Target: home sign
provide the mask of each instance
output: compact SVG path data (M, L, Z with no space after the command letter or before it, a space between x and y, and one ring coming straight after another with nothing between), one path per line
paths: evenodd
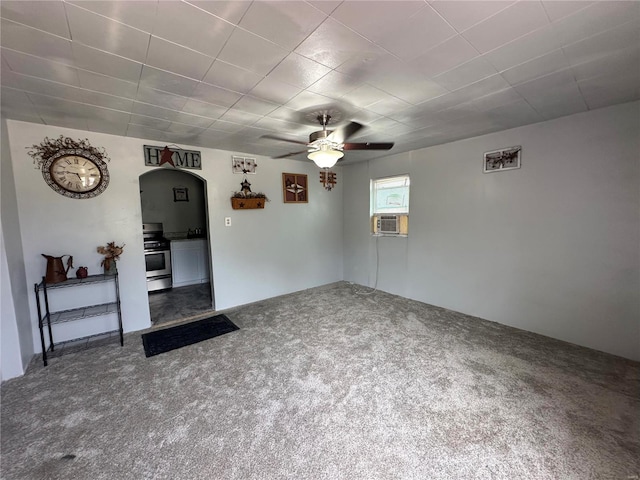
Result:
M171 148L167 146L161 147L144 145L145 166L158 167L170 166L174 168L187 169L194 169L201 170L201 153L197 151L186 150L178 148Z

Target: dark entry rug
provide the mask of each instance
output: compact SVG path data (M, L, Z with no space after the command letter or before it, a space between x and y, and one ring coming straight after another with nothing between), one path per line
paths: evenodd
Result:
M220 314L215 316L189 323L161 330L150 332L142 335L142 339L146 357L157 355L163 353L231 332L240 329L224 315Z

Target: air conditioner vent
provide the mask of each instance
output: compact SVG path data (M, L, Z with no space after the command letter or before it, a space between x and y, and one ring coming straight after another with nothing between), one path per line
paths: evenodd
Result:
M380 215L377 220L377 232L381 234L399 234L399 224L397 215Z

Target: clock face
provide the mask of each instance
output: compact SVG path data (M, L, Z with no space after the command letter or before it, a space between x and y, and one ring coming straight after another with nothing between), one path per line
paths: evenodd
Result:
M105 163L90 153L83 150L61 150L46 160L42 166L43 177L49 186L58 193L65 196L78 199L95 197L105 190L109 182L109 174Z

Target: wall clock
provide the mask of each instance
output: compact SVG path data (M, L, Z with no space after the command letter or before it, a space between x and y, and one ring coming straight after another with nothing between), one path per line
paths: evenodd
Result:
M53 190L62 195L70 198L79 199L93 198L104 192L108 186L110 178L108 169L104 159L108 159L104 152L89 145L88 140L76 141L61 136L58 140L51 140L47 138L39 145L34 145L29 153L41 169L44 180Z

